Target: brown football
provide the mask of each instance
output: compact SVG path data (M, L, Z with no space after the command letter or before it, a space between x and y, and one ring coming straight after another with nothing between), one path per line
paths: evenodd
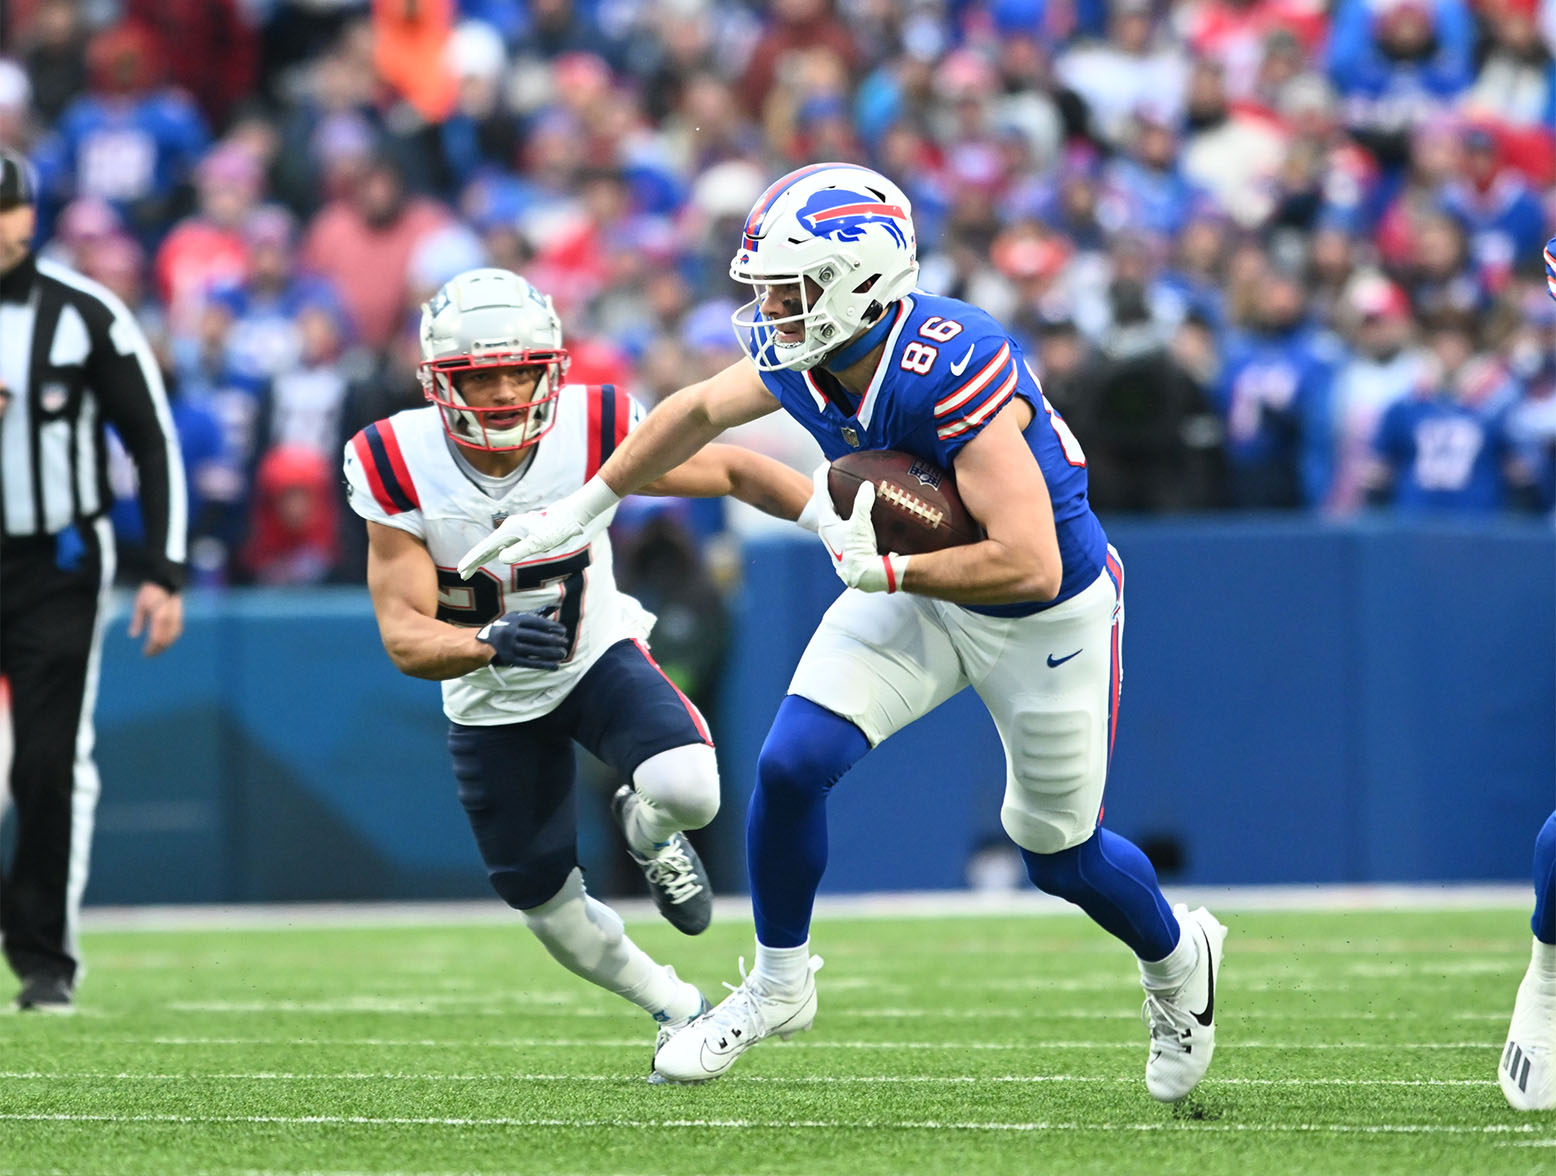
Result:
M835 510L843 517L850 517L860 484L866 480L875 484L876 496L871 516L879 548L884 553L912 555L979 541L983 533L964 505L957 490L953 473L908 453L891 450L868 450L846 454L830 464L828 486Z

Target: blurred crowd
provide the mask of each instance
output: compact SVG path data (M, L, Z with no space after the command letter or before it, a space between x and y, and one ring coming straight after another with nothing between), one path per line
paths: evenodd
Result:
M8 0L0 61L0 141L26 149L39 172L43 250L112 288L146 323L166 371L186 452L197 583L312 584L360 576L361 531L342 509L338 463L343 440L368 421L418 403L416 307L451 275L480 263L512 267L556 298L579 382L616 382L647 403L736 359L727 262L750 204L777 174L818 159L866 161L896 179L914 202L925 288L971 300L1009 323L1089 453L1093 501L1101 513L1222 509L1550 511L1556 500L1556 304L1547 296L1542 249L1556 219L1556 0L710 0ZM807 469L813 443L776 417L741 438Z

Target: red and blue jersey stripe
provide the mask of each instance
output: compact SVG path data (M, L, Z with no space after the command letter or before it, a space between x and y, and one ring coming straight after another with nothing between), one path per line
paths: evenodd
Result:
M419 498L391 422L384 420L369 425L352 437L352 444L365 474L370 490L381 508L390 515L420 509Z
M593 477L625 438L631 426L631 402L626 392L610 384L589 388L588 411L588 460L586 477Z

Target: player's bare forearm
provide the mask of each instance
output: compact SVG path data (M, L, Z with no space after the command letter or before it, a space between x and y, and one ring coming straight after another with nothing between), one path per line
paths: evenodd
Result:
M956 484L966 507L984 528L987 538L978 543L913 556L908 565L902 589L964 604L997 604L1052 600L1059 592L1063 573L1050 497L1040 469L1021 434L1022 413L1005 408L955 457Z
M457 678L488 665L494 652L491 646L476 641L472 631L414 613L406 613L389 622L382 614L379 618L381 637L392 662L400 672L415 678L437 681Z
M1051 600L1057 594L1063 571L1056 561L1051 568L1030 553L993 539L986 539L979 543L911 556L901 590L961 604L991 605Z
M777 410L779 402L767 392L750 361L743 359L704 381L685 387L665 399L627 436L601 468L598 476L619 496L640 492L685 462L726 429Z
M438 681L456 678L489 664L494 649L476 640L473 630L436 620L437 594L436 566L420 540L404 531L369 522L368 585L384 646L394 666L407 676Z
M768 514L791 521L798 518L812 492L810 479L778 461L738 446L714 443L706 446L691 458L644 488L643 493L682 497L707 497L732 496Z

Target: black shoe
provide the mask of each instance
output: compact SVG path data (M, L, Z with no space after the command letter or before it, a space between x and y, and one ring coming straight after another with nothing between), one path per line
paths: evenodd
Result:
M675 928L688 935L700 934L710 924L712 912L712 889L705 870L696 852L682 833L677 832L650 857L639 856L628 842L628 853L642 869L657 909ZM625 837L627 827L626 815L629 807L640 802L631 785L622 785L612 799L612 814Z
M64 977L42 974L24 978L22 988L16 999L18 1010L59 1014L69 1014L74 1012L72 984Z

